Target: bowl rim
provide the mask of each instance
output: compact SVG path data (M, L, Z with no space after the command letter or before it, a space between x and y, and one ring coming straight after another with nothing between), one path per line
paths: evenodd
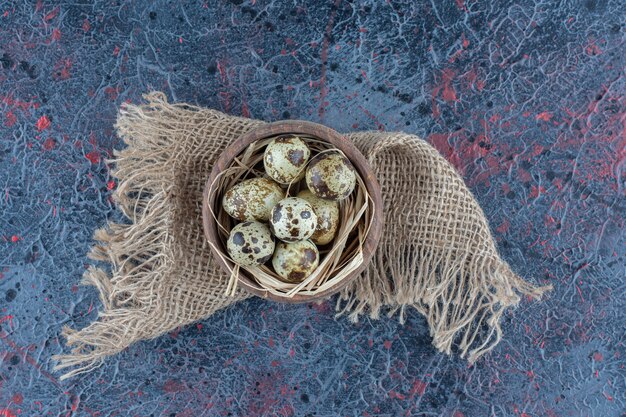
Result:
M253 279L249 277L247 271L240 268L237 285L249 292L262 298L288 303L304 303L326 298L338 292L355 279L367 266L373 257L382 234L383 219L382 215L383 211L381 189L372 169L367 160L351 141L338 132L326 126L308 121L296 120L269 123L253 128L242 135L228 146L218 158L213 167L204 188L202 206L203 225L205 237L213 245L209 245L215 261L229 276L234 264L220 255L228 252L219 238L217 223L210 212L209 206L215 203L216 196L211 187L218 175L230 166L232 160L252 143L270 137L286 134L313 136L328 142L343 152L348 158L361 177L366 187L376 209L373 214L370 228L363 244L363 262L345 278L329 288L314 295L296 294L291 297L281 296L259 288ZM218 245L222 252L218 252Z

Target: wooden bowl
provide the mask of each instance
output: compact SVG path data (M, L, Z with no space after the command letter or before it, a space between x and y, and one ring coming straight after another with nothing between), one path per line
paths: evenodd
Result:
M360 176L369 196L370 202L367 209L372 211L369 215L370 223L362 245L362 261L359 265L331 287L320 291L313 295L299 293L289 296L283 296L261 288L248 271L240 268L238 274L238 285L255 295L277 301L291 303L303 303L325 298L339 291L357 277L364 270L374 254L382 232L382 200L380 186L371 168L362 154L350 141L334 130L322 125L305 121L282 121L264 125L247 132L227 147L215 163L204 189L202 213L204 231L216 261L229 276L235 266L227 256L225 241L220 235L214 214L221 210L221 191L214 186L219 175L232 165L234 159L252 144L258 141L285 134L304 135L329 143L331 148L336 148L343 152L350 161Z

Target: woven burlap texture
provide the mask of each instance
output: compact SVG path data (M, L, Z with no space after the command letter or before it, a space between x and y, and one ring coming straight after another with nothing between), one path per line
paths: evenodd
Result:
M112 197L129 221L123 224L112 222L95 233L96 244L90 253L91 258L104 263L103 267L91 267L86 271L83 282L97 287L103 307L97 320L81 330L63 329L71 353L54 357L59 361L55 369L74 368L62 375L62 379L94 369L107 357L118 353L136 341L154 338L176 328L206 318L220 309L251 296L239 290L232 297L225 294L229 276L221 271L213 259L203 233L201 209L203 189L214 162L229 143L264 122L225 115L220 112L184 104L170 104L163 93L155 92L145 96L147 103L140 105L126 105L121 108L116 127L128 147L114 154L112 174L119 183ZM383 236L371 263L363 274L341 292L337 300L338 314L346 314L354 321L363 313L377 319L382 309L404 320L406 308L415 308L427 318L434 346L449 355L454 347L472 362L495 346L501 338L500 318L507 308L517 305L522 294L538 298L550 287L534 287L515 274L499 256L484 213L454 168L429 144L415 136L402 133L361 132L347 134L369 161L382 187L385 223Z

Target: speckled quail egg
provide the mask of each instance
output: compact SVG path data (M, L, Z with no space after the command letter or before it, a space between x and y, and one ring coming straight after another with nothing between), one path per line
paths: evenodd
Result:
M319 264L319 253L317 247L310 241L306 240L292 243L278 242L272 260L272 265L276 273L287 282L296 283L302 282L306 278L316 269Z
M317 217L312 207L306 200L295 197L288 197L276 204L272 210L269 222L270 228L273 234L282 241L291 242L308 239L315 232L317 224Z
M280 186L270 179L262 178L254 178L245 180L229 189L225 194L222 203L224 210L232 217L238 220L247 221L257 220L258 221L268 221L270 216L271 209L280 201L285 197L285 193Z
M311 153L305 142L300 138L296 136L274 138L268 145L264 153L264 167L267 174L273 179L279 183L286 184L302 179L305 173L305 168Z
M331 242L335 238L339 223L339 206L338 202L330 200L325 200L317 197L309 190L303 190L296 196L305 200L312 206L313 210L317 217L317 227L310 239L314 243L318 245L325 245Z
M227 243L227 250L232 260L239 265L251 266L264 264L271 258L275 248L275 243L268 226L262 223L254 221L239 223L231 231Z
M356 182L356 171L352 165L345 156L338 152L326 152L319 154L311 160L306 173L306 182L309 189L315 196L325 199L338 201L347 198L354 189Z

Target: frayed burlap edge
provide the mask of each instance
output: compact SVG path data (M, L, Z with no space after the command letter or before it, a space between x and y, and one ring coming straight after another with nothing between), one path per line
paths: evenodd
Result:
M115 129L128 147L113 154L115 158L106 162L114 166L110 174L119 181L112 197L118 207L128 220L128 224L111 222L94 233L96 243L88 254L89 258L108 265L108 271L92 265L84 274L81 284L95 286L103 306L96 321L77 331L65 325L62 333L71 349L71 353L52 356L58 363L55 370L77 367L60 376L60 380L91 371L101 366L105 358L117 354L135 342L154 338L179 327L196 321L251 295L238 289L230 296L225 296L228 278L212 261L202 232L200 206L194 200L201 199L202 188L213 162L231 140L262 122L228 116L216 111L183 104L168 104L164 93L154 92L144 96L148 104L121 106ZM189 203L186 207L171 202L185 200L180 193L189 193ZM198 167L190 169L191 163L181 163L194 153L193 163ZM204 175L186 175L187 170L200 170ZM227 133L214 127L228 125ZM183 140L171 132L182 132Z
M453 348L458 349L460 356L472 363L496 347L502 337L500 320L506 309L517 306L520 301L520 294L539 300L545 292L551 290L552 286L535 287L522 279L499 261L478 260L464 266L448 255L439 259L438 253L426 253L410 245L399 244L397 248L385 248L377 253L370 266L353 286L341 292L336 304L339 316L346 315L354 322L358 322L360 316L366 314L373 319L379 319L382 310L386 308L389 318L397 313L401 323L405 322L407 308L413 307L427 319L434 347L450 356ZM419 256L408 255L417 251Z
M413 307L425 317L428 323L433 344L439 351L449 354L455 349L471 363L494 348L502 338L500 319L507 309L518 305L523 295L538 299L553 286L535 287L513 272L507 263L500 258L483 211L453 166L432 146L415 136L399 132L360 132L347 135L366 156L381 182L385 212L386 229L378 248L369 266L361 277L342 290L336 304L338 315L347 315L355 323L363 313L376 320L385 307L390 317L397 313L403 324L407 307ZM426 198L407 204L406 196L415 196L419 186L427 190ZM399 155L413 161L413 166L399 164ZM450 231L447 222L460 224L456 231ZM445 237L438 243L436 237L438 233ZM400 205L400 212L394 211Z

